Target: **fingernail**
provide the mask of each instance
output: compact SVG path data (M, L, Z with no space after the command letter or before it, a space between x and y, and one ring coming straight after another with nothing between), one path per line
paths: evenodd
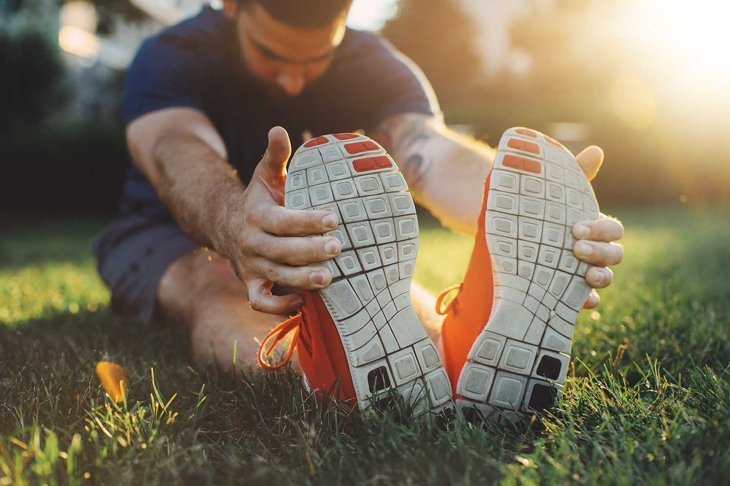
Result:
M327 242L326 242L324 246L325 252L329 255L335 256L335 255L339 254L341 247L340 241L336 239L332 239Z
M337 217L334 213L330 213L323 217L322 222L324 226L330 228L334 228L336 227L338 223Z
M582 238L586 237L590 235L590 229L587 225L580 223L579 223L574 226L574 236L578 238Z
M578 257L583 257L590 256L593 252L593 248L587 243L583 241L579 241L575 244L574 251Z
M310 273L309 279L311 284L316 285L324 285L326 282L326 276L324 272L320 271L317 271Z

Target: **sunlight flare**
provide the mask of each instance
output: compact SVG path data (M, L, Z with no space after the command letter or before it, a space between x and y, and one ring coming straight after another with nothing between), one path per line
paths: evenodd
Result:
M697 0L693 2L682 0L636 0L630 2L618 25L622 32L636 38L636 52L651 59L660 60L671 64L680 76L720 78L730 83L730 31L727 24L730 17L730 4L713 0Z

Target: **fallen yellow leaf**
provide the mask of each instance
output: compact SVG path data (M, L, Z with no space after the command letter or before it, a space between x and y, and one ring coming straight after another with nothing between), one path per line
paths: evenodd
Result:
M114 401L118 403L124 400L128 382L129 382L126 370L121 366L115 363L106 361L101 361L96 364L96 373L104 390L109 394Z

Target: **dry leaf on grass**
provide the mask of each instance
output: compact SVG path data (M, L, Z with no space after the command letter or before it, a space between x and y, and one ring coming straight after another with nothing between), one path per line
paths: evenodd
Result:
M114 401L118 403L124 400L124 396L126 392L129 381L126 370L121 366L115 363L106 361L101 361L96 364L96 373L104 390L109 394Z

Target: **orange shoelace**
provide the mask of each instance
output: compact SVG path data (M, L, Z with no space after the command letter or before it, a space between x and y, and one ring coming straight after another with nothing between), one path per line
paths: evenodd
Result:
M258 354L258 363L261 368L268 371L274 371L283 368L291 359L296 348L298 342L302 321L302 314L300 312L282 322L270 331L262 341L259 347ZM281 362L276 364L271 364L270 358L276 347L292 330L295 330L286 352Z
M440 293L436 300L435 306L435 310L437 314L442 315L446 315L453 308L455 314L458 310L458 294L455 296L445 304L446 297L451 294L455 290L461 290L463 283L459 283L446 288Z

